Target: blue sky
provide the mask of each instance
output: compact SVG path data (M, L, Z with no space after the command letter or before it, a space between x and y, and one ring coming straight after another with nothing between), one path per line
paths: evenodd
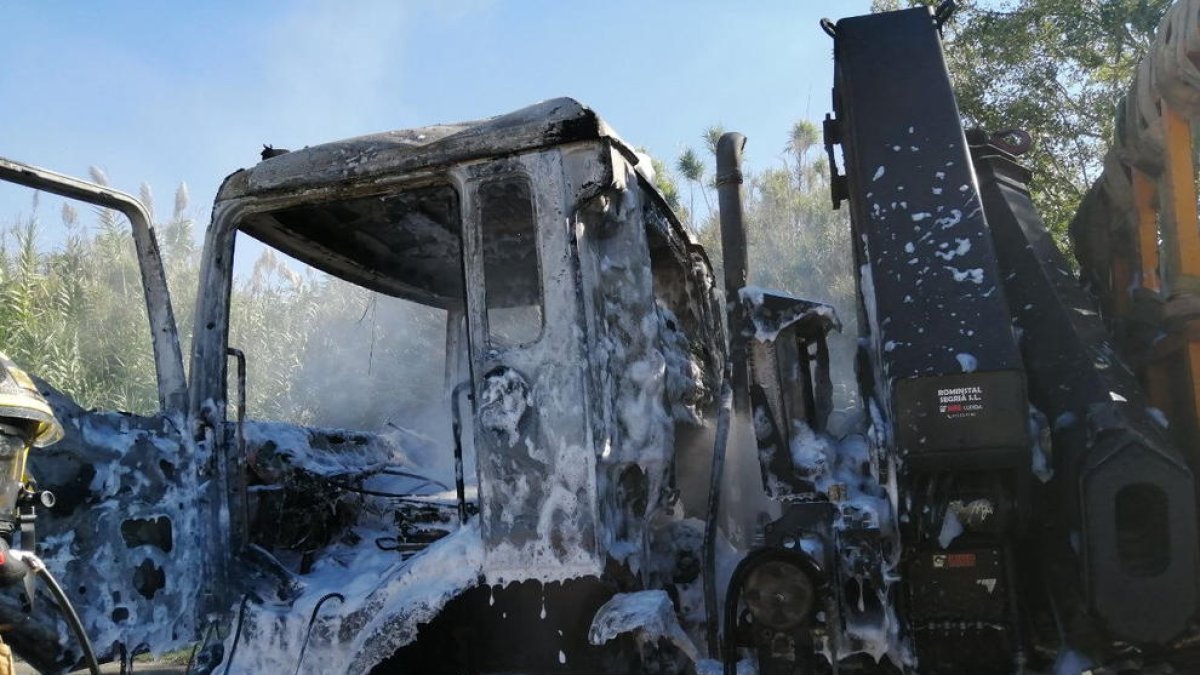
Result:
M217 185L226 174L256 162L263 142L292 149L360 134L497 115L539 100L568 94L594 107L628 141L671 163L686 144L700 150L702 130L713 123L747 134L751 166L777 162L792 120L821 118L827 110L832 76L831 43L816 24L822 16L836 18L869 12L869 0L815 0L611 2L460 0L453 2L85 2L0 0L0 155L84 177L90 164L102 167L116 187L135 193L144 180L165 210L178 183L189 184L193 214L203 229ZM29 209L30 191L0 184L0 227ZM59 227L59 200L44 199L40 213L49 239Z

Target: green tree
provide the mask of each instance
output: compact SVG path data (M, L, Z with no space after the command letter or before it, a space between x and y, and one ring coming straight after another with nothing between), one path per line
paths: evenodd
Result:
M150 341L137 266L130 236L109 210L98 210L95 231L90 233L81 225L75 208L63 208L62 217L66 233L62 247L45 251L40 244L41 230L39 206L35 197L29 216L20 218L5 235L0 258L0 344L13 358L87 406L114 408L136 412L149 412L157 407L157 392Z
M812 177L804 175L804 169L811 167L806 159L809 150L820 141L820 133L816 124L807 120L800 120L793 123L785 150L792 155L795 166L796 177L799 185Z
M710 155L715 158L718 142L720 138L725 132L724 126L719 125L713 125L707 128L702 135L705 145L708 150Z
M1136 66L1148 50L1155 29L1172 0L962 0L958 10L945 29L945 53L965 125L992 131L1020 128L1034 136L1034 148L1024 159L1034 172L1030 190L1043 218L1062 244L1066 244L1066 229L1083 194L1101 172L1103 156L1113 137L1115 107L1130 85ZM900 0L875 0L873 10L899 9ZM911 0L906 5L937 4Z
M688 181L690 202L689 208L690 214L696 214L694 197L696 186L700 187L701 193L707 212L711 212L711 204L703 180L705 173L705 166L699 156L688 146L677 160L676 167L682 177Z
M683 208L680 199L678 186L673 174L665 163L656 158L651 158L651 165L654 175L655 186L662 194L670 207L674 210L679 211ZM691 220L689 215L685 220Z

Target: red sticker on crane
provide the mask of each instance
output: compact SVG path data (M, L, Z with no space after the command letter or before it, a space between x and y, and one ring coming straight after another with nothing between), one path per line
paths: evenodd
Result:
M973 553L953 553L948 555L947 564L946 566L950 568L967 568L976 566L976 555Z

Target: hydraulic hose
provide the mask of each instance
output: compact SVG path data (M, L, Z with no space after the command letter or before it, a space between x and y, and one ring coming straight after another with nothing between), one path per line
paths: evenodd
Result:
M717 602L715 556L715 549L720 501L720 491L730 427L733 402L733 393L729 379L727 376L722 386L721 399L710 476L710 484L703 544L703 587L707 626L706 639L710 658L720 658L719 617Z
M61 587L48 570L41 559L33 553L13 551L29 568L35 575L41 578L51 592L60 608L63 612L83 651L85 660L91 675L100 675L100 669L91 643L82 625L80 618Z
M732 575L726 593L724 612L724 618L726 629L722 636L719 659L722 665L722 675L736 675L737 657L736 642L733 635L737 620L737 607L745 584L745 580L753 566L757 564L760 551L752 553L739 562Z
M345 603L345 596L340 593L334 592L330 592L319 599L312 610L305 637L300 650L295 671L295 675L300 675L306 650L310 640L312 628L318 618L318 614L321 608L327 601L332 599L337 600L341 603Z

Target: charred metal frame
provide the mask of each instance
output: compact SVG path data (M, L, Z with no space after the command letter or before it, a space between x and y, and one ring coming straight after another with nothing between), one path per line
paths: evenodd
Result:
M172 306L149 212L136 198L108 187L0 158L0 179L119 211L129 219L146 302L156 373L160 412L150 418L83 410L51 388L46 391L67 433L64 441L31 457L31 471L61 496L56 512L41 517L42 555L70 585L69 594L78 598L94 579L106 579L106 588L79 605L88 632L106 653L120 643L131 649L148 641L167 646L191 635L202 617L191 610L206 603L208 570L196 556L170 555L180 532L198 533L197 549L205 548L203 529L196 515L205 501L196 446L178 432L186 423L187 387ZM42 602L32 615L11 606L8 597L0 602L0 619L22 627L5 638L36 666L51 671L72 665L77 656L57 643L53 614L47 615ZM155 607L171 620L151 620ZM104 550L101 555L78 554ZM115 566L119 574L105 574Z
M582 325L578 265L567 223L576 191L563 167L560 151L552 149L458 167L451 171L460 194L463 229L463 253L466 272L466 299L477 412L491 403L489 374L501 369L523 379L528 387L528 410L515 429L521 437L501 439L484 427L484 415L475 415L476 455L487 582L495 585L519 578L520 570L556 563L565 578L600 574L603 564L599 553L594 454L589 421L578 413L580 404L588 410L587 370L583 368L585 343L578 328ZM489 343L482 235L486 224L477 190L492 181L514 178L529 182L536 246L541 289L542 332L535 341L507 347ZM513 505L508 503L518 481L528 481L530 503L515 505L522 514L539 513L549 506L553 492L562 489L585 496L573 513L563 515L563 533L577 529L585 539L579 542L581 556L569 560L546 557L540 522L530 523L514 518ZM564 483L562 476L577 470L568 467L582 463L585 485ZM561 408L563 390L574 391L569 407Z
M187 387L177 329L164 270L150 215L146 207L137 199L126 193L101 185L0 157L0 179L25 186L119 211L130 221L149 319L156 372L160 410L170 415L184 412Z
M259 546L251 545L246 457L261 450L247 447L245 356L228 344L234 249L239 226L260 215L296 206L397 193L428 185L448 186L456 192L466 240L478 229L472 199L479 180L500 171L526 172L533 184L539 240L555 240L554 257L542 270L544 293L557 294L563 312L545 318L563 330L553 345L572 354L560 364L542 364L544 353L528 358L560 381L564 371L578 382L556 405L560 419L574 420L578 437L566 467L542 468L548 485L585 466L592 478L575 487L581 507L559 511L592 521L586 566L516 556L517 563L547 563L527 576L496 567L496 580L518 581L505 601L521 605L561 580L567 596L588 597L588 606L567 602L576 630L567 642L585 643L590 609L614 592L617 580L641 576L649 587L657 571L646 567L650 544L676 493L674 431L661 365L665 325L682 337L687 356L719 370L724 365L723 323L707 257L671 213L636 154L587 108L562 98L492 121L432 129L436 149L420 149L423 133L400 132L282 155L226 178L215 205L201 263L189 384L185 382L165 284L146 210L124 194L64 177L54 191L124 211L132 220L151 318L163 411L177 414L120 421L119 416L75 410L66 399L54 403L70 429L54 465L94 467L119 494L102 498L116 504L86 538L89 547L100 537L127 544L113 560L133 577L112 580L110 586L132 596L85 607L89 627L105 637L100 648L168 648L205 634L197 663L220 664L224 654L237 650L242 668L253 650L235 648L249 634L274 629L272 608L255 617L253 588L269 588L285 604L299 592L302 581ZM52 527L52 550L71 578L97 577L101 565L91 556L72 556L71 537L87 513L89 475L83 469L48 481L83 481L78 495L70 491L72 514ZM373 627L354 637L355 668L364 669L415 635L384 626L397 617L363 606L345 611L348 622L370 615ZM482 303L465 301L448 314L475 326L448 339L469 352L469 360L453 368L475 367L470 381L478 403L484 364L508 364L506 353L486 346L479 332ZM138 487L129 483L151 469L171 503L137 504ZM705 381L687 422L700 427L715 404ZM489 591L475 579L463 580L457 605L475 605ZM228 418L230 355L238 360L237 425ZM456 450L458 522L468 517L459 446ZM623 427L626 413L653 421L648 433ZM309 629L314 636L342 619L314 614ZM307 664L333 658L305 639ZM46 178L13 163L22 184ZM386 602L395 585L371 590L370 602ZM547 663L559 662L548 641L535 656ZM475 274L469 245L463 253L464 278ZM585 357L603 351L610 357L607 370ZM49 668L72 656L56 651L45 658ZM153 621L154 609L167 608L172 621ZM625 570L612 577L610 553ZM91 447L92 428L108 446ZM28 635L42 640L39 624L28 627ZM0 618L14 615L0 598ZM678 312L674 326L663 308ZM348 145L361 154L345 160ZM477 432L477 456L485 450ZM181 455L166 460L167 447Z
M416 170L376 169L372 176L332 186L254 190L244 173L229 177L221 193L238 196L218 200L208 235L200 294L197 301L197 336L194 342L192 404L202 439L214 461L212 471L236 505L237 464L220 431L225 425L225 357L228 310L234 239L238 224L260 214L299 205L394 193L422 185L447 184L457 192L464 239L463 264L467 280L466 316L468 320L475 407L480 406L482 375L498 365L519 365L508 356L538 344L500 350L485 345L482 287L479 274L475 188L481 181L500 176L527 174L535 188L538 240L561 242L541 269L544 295L560 297L558 312L547 304L545 343L557 349L578 347L579 353L546 372L559 379L584 363L584 345L595 347L593 331L605 324L595 318L604 305L596 294L606 292L591 263L583 264L580 257L594 258L593 241L609 247L629 238L629 250L647 255L647 230L662 226L645 219L643 210L662 198L633 167L634 156L619 142L601 138L528 151L500 160L488 158ZM572 464L596 462L594 485L579 492L582 507L571 512L594 523L583 530L596 531L613 516L586 502L618 489L617 483L628 464L651 462L666 470L671 436L662 434L648 457L623 452L609 469L599 431L615 424L610 407L589 399L605 389L597 378L610 376L585 365L578 371L580 395L571 400L570 418L579 420L579 456ZM518 557L507 561L508 536L498 535L495 548L485 545L485 575L491 568L496 580L517 579L517 562L545 566L546 561ZM671 219L658 233L690 281L699 248L688 240L679 224ZM590 544L591 563L578 568L556 562L543 571L560 578L602 575L604 541ZM485 466L487 435L474 430L485 535L487 530L489 473ZM640 263L630 260L629 269L638 271L644 312L655 313L649 259ZM230 527L230 550L237 550L246 533L238 526ZM665 486L662 478L653 478L649 497L654 503ZM605 211L594 221L592 207L602 195L607 195ZM562 421L547 419L560 435ZM562 309L572 307L576 317L562 316ZM460 519L464 505L461 486L455 486L460 495ZM531 363L541 363L546 357L530 355ZM561 328L569 331L554 339L551 334ZM591 414L579 416L580 405ZM696 297L704 301L702 288Z

